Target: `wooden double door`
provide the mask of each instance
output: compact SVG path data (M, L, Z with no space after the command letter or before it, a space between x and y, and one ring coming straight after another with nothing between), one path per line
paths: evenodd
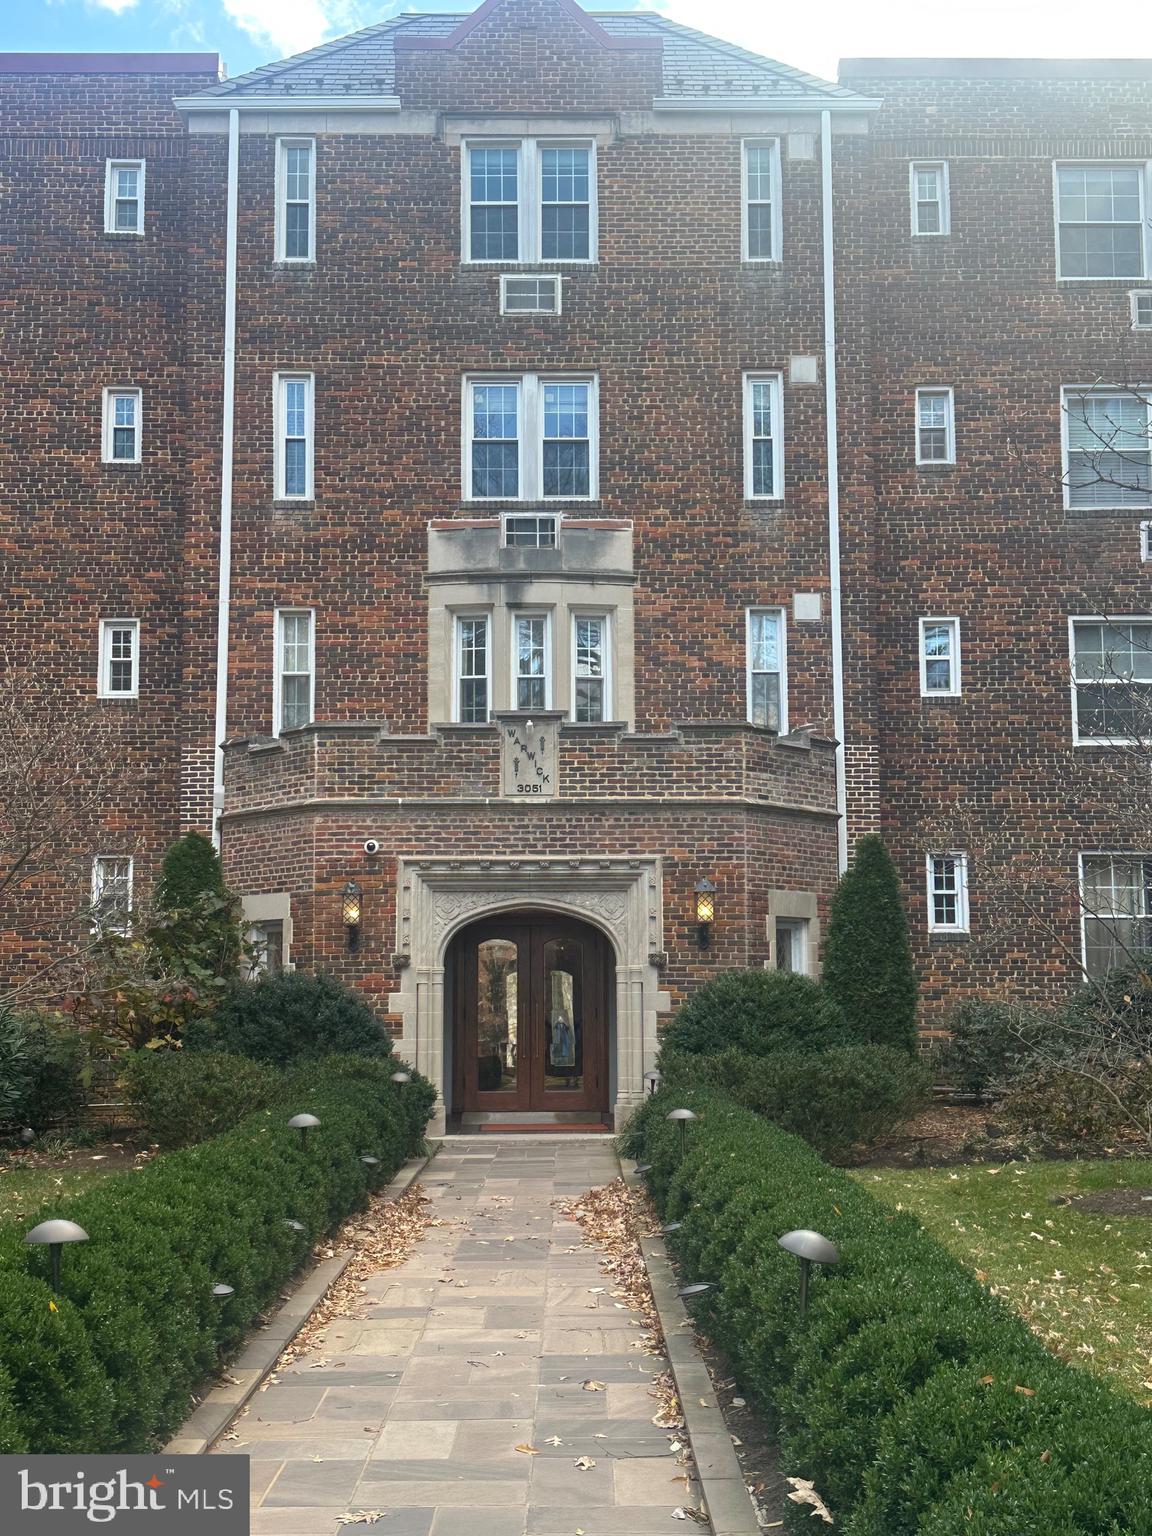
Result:
M612 969L611 951L605 937L590 925L549 915L517 914L472 925L455 939L454 1020L455 1102L462 1111L586 1111L602 1113L607 1109L608 990Z

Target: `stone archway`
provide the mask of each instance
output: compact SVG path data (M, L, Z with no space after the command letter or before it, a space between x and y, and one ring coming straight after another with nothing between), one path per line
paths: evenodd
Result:
M611 1111L614 1128L621 1129L644 1095L643 1075L656 1061L656 1017L671 1006L667 993L661 990L658 965L662 949L662 878L659 858L616 859L593 857L559 859L403 859L398 865L397 950L402 968L399 989L389 997L389 1011L403 1019L403 1032L396 1048L438 1087L438 1103L430 1134L444 1132L446 1091L444 1047L445 955L456 930L482 916L527 906L589 920L607 934L616 954L616 1087Z

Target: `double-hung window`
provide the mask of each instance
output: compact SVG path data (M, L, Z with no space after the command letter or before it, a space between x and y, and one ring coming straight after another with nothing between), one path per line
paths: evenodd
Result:
M464 483L466 500L591 500L597 496L597 393L595 377L553 378L530 374L517 378L470 378L465 381Z
M525 711L543 711L550 707L550 677L551 673L549 619L546 614L513 614L513 652L514 709Z
M1070 509L1119 510L1152 506L1152 393L1146 388L1124 390L1063 391L1063 423L1065 504Z
M123 934L129 930L133 896L133 860L131 856L97 854L93 859L91 873L91 918L93 928L100 932Z
M948 168L946 162L911 162L910 170L911 233L915 236L928 236L947 235L950 231L950 210Z
M1152 618L1119 621L1096 618L1073 618L1070 622L1071 659L1073 684L1074 738L1076 744L1120 745L1152 739Z
M279 609L276 614L275 632L274 713L274 734L299 728L310 723L314 715L315 671L314 654L314 615L310 609Z
M916 463L922 465L955 464L954 398L952 388L923 388L916 391Z
M921 618L919 622L920 640L920 690L923 697L940 697L957 696L961 693L959 623L958 618Z
M1090 976L1097 977L1148 952L1152 947L1152 856L1145 854L1086 854L1081 855L1080 896L1084 971Z
M275 496L277 500L312 500L314 495L314 377L310 374L277 374L275 381L276 440L274 473L275 481Z
M783 609L774 608L749 608L747 612L746 666L747 716L751 723L783 734L787 733L786 645Z
M142 462L142 392L138 389L106 389L103 393L103 458L105 462L126 464Z
M961 852L931 853L927 856L928 927L931 932L965 933L969 931L967 855Z
M744 379L744 471L746 499L779 499L783 496L782 383L780 374L745 374Z
M610 718L610 653L609 620L607 614L578 614L573 615L572 659L573 665L572 688L572 719L581 724L600 723Z
M275 259L281 262L311 262L315 260L315 140L308 138L281 138L276 141L276 184Z
M1057 163L1054 170L1057 235L1057 276L1062 279L1142 278L1147 275L1147 233L1145 221L1147 166L1141 162L1112 164Z
M145 160L113 160L109 159L106 164L104 223L105 233L124 235L143 235L145 202Z
M742 229L743 259L749 262L779 261L781 253L780 218L780 159L779 140L744 140L742 147L743 169Z
M491 705L491 622L488 614L458 614L455 619L455 719L462 724L482 724L488 722Z
M463 257L466 262L592 262L596 254L596 161L594 141L525 139L492 141L472 140L464 142Z
M1152 330L1152 290L1133 290L1130 294L1131 320L1131 326L1133 330Z
M139 621L135 619L105 619L100 623L98 696L106 698L137 698L139 688L138 669Z

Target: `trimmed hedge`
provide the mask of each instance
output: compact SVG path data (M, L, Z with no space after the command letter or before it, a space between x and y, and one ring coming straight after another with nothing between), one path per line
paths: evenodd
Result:
M726 971L691 992L661 1036L661 1069L667 1056L684 1055L700 1056L735 1049L752 1056L765 1056L778 1050L799 1049L814 1051L853 1042L854 1037L840 1008L819 982L795 973L760 968Z
M184 1421L197 1390L303 1263L317 1239L365 1202L370 1188L387 1180L419 1145L435 1097L431 1085L419 1078L401 1088L389 1081L395 1062L335 1058L287 1078L291 1099L253 1113L231 1132L173 1154L42 1211L25 1223L0 1225L0 1451L132 1453L149 1449ZM51 1214L77 1221L91 1237L63 1254L61 1295L53 1309L46 1249L28 1250L23 1231ZM291 1112L307 1110L321 1121L305 1144L286 1124ZM214 1282L228 1282L236 1293L221 1304L210 1293ZM382 1159L371 1175L359 1158L367 1151ZM284 1225L289 1217L304 1222L303 1235Z
M236 980L228 987L211 1019L193 1020L183 1031L183 1046L191 1052L215 1050L241 1055L277 1066L320 1060L335 1054L353 1053L382 1059L392 1054L391 1036L363 993L326 973L297 971L263 976L255 980Z
M123 1077L126 1098L141 1129L165 1150L197 1143L234 1127L247 1115L282 1096L286 1087L284 1074L267 1064L224 1052L140 1051L129 1056Z
M696 1305L703 1327L731 1357L745 1392L777 1428L785 1474L812 1479L847 1536L1135 1536L1152 1530L1152 1416L1096 1379L1050 1355L1013 1312L987 1293L911 1215L883 1206L851 1177L825 1165L808 1146L712 1089L678 1085L647 1101L626 1132L625 1148L654 1164L649 1186L664 1216L684 1224L669 1240L686 1280L708 1279L717 1286ZM776 1242L785 1231L807 1226L825 1233L841 1250L838 1267L813 1271L809 1316L798 1320L798 1265ZM664 1118L676 1100L698 1112L680 1162L678 1129ZM810 1516L789 1505L788 1529L811 1531Z

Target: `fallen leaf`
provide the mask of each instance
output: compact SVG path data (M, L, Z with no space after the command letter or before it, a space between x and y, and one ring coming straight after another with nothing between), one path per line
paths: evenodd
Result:
M994 1375L987 1375L979 1379L981 1384L985 1385L994 1383L995 1379Z
M606 1384L602 1382L594 1380L585 1380L582 1384L582 1389L586 1391L602 1391L606 1390Z
M812 1506L813 1516L819 1516L826 1524L833 1525L833 1518L811 1481L795 1477L790 1477L785 1480L792 1486L793 1491L787 1495L788 1499L798 1504Z
M554 1446L558 1446L563 1443L561 1439L557 1434L551 1437L548 1437L545 1443Z
M1015 1393L1031 1397L1036 1395L1035 1390L1019 1385L1014 1385L1014 1391Z
M581 1470L590 1470L596 1466L596 1460L585 1456L582 1456L575 1459L574 1464L575 1468Z
M540 1454L539 1450L531 1444L526 1443L522 1443L515 1446L517 1452L533 1455Z

